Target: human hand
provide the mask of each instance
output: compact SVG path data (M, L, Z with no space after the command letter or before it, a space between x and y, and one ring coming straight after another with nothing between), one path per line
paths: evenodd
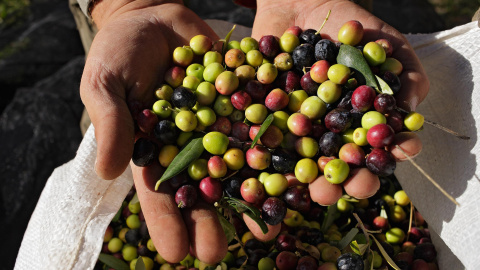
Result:
M154 90L163 79L164 72L169 68L172 52L176 47L185 45L194 35L203 34L214 40L218 40L216 34L196 15L177 1L123 1L103 0L98 3L93 11L92 16L99 29L91 47L85 66L80 88L81 96L94 126L98 149L95 169L100 178L113 179L119 176L126 168L132 156L135 134L134 121L128 104L141 102L148 109L154 102ZM226 255L227 245L225 236L212 206L200 203L195 208L181 212L175 203L174 192L167 183L162 184L157 192L154 191L154 185L164 171L158 163L148 167L137 167L132 162L131 167L137 192L152 240L161 256L169 262L177 262L183 259L189 251L203 262L212 263L220 261Z
M265 0L259 0L257 3L257 11L252 32L252 36L258 40L264 35L275 35L280 37L287 28L291 26L298 26L304 29L319 29L325 19L329 10L331 10L330 17L321 31L322 37L336 40L338 31L343 24L350 20L357 20L361 22L365 30L362 42L375 40L385 38L391 42L394 48L392 56L401 62L403 66L403 71L400 77L402 84L402 89L396 97L397 105L408 111L413 111L416 107L427 95L429 88L429 82L426 74L418 58L410 45L404 36L395 29L359 6L347 0L325 0L321 1L315 0L295 1L281 0L277 1Z
M322 37L337 41L337 33L342 25L349 20L357 20L362 23L364 30L364 36L361 44L383 38L388 39L392 44L394 49L392 57L400 61L404 67L400 77L402 88L395 97L398 106L408 111L413 111L416 107L427 95L429 88L429 82L426 74L417 56L404 36L396 30L357 5L347 0L310 0L300 1L278 0L257 0L257 10L252 32L252 36L258 40L264 35L273 35L280 37L286 29L292 26L298 26L303 29L319 29L326 17L329 10L332 10L329 18L321 31ZM310 185L310 193L313 200L334 203L342 193L342 189L337 186L329 184L325 177L321 176ZM355 170L355 181L350 181L351 188L365 195L373 195L372 191L379 187L379 183L369 171L364 169L362 174ZM416 156L422 150L422 145L417 135L413 132L396 134L393 145L398 144L410 157ZM388 148L398 162L406 159L403 153L394 146Z

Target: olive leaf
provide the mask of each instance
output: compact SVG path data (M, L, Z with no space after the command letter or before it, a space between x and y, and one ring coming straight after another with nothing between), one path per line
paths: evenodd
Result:
M381 244L372 234L369 234L369 238L370 236L375 242L379 250L383 257L394 269L399 270L401 270L400 269L390 257Z
M353 228L338 242L338 246L337 247L341 250L348 246L359 232L359 229L357 228Z
M133 204L131 205L138 203L139 203L139 201L137 193L136 192L130 201L129 204Z
M383 206L381 207L380 216L386 219L388 219L388 215L384 207Z
M350 243L350 247L352 250L352 251L361 256L366 252L369 247L369 244L360 244L355 240Z
M98 260L107 265L117 270L130 270L130 268L125 261L124 261L113 256L108 254L102 253L99 254Z
M260 211L257 208L249 206L244 203L236 198L226 197L226 202L238 212L236 213L243 213L245 214L258 224L263 233L265 234L268 232L268 228L265 222L261 219L260 215Z
M146 267L143 260L141 256L139 256L136 262L135 266L135 270L146 270Z
M227 239L227 243L230 243L234 238L236 233L235 228L232 223L231 223L222 215L218 212L217 211L217 215L223 230L225 234Z
M376 89L380 89L380 86L379 86L375 76L371 70L361 51L354 47L349 45L344 44L340 46L339 52L337 56L337 63L342 64L350 68L353 68L357 70L365 77L367 85L372 87Z
M336 204L328 206L327 211L326 217L324 219L322 223L321 230L321 231L325 233L339 215Z
M175 157L165 171L162 176L157 182L155 186L155 190L157 190L161 183L177 175L189 166L189 164L200 157L204 150L203 142L203 138L195 138L190 141Z
M375 88L375 89L378 93L382 93L392 95L394 94L393 91L389 85L382 79L379 76L375 75L376 78L379 84L380 88L381 89Z
M383 182L389 182L384 186L387 186L388 187L387 194L393 196L396 191L396 190L395 186L394 181L397 181L394 175L391 175L387 177L380 177L380 180Z
M224 40L224 43L222 49L222 55L226 55L225 54L227 50L228 44L231 36L236 27L236 25L233 25L232 29L228 32Z
M359 202L359 199L356 198L345 194L343 196L342 194L342 199L343 199L349 202L355 203Z
M370 254L372 254L372 255L370 263L370 270L373 270L374 268L374 263L373 263L375 259L375 253L371 250L370 249Z
M265 132L274 120L274 116L273 114L269 114L264 121L261 126L257 134L252 142L251 147L253 149L257 142L260 138Z

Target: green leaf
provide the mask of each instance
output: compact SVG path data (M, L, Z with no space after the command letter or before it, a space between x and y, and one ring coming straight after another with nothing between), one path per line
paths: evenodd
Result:
M224 216L217 212L217 215L219 219L220 223L225 234L227 239L227 243L229 243L234 239L236 231L235 232L235 228Z
M269 115L268 115L262 124L257 134L252 142L251 147L253 149L257 142L260 138L265 132L274 120L274 116L275 115L271 114Z
M255 215L250 212L245 212L245 214L251 218L254 221L258 224L263 233L264 234L268 233L268 228L266 224L261 217Z
M373 263L375 259L375 254L371 249L370 252L372 255L370 263L369 261L370 265L370 270L373 270L374 268L374 263Z
M157 190L160 184L165 181L175 176L181 172L188 167L190 163L199 158L204 150L203 141L202 143L203 138L197 138L193 139L180 151L167 168L162 176L157 182L155 186L155 190Z
M375 89L378 93L382 93L392 95L394 94L393 91L389 85L382 79L376 75L375 76L379 84L380 88L381 89L375 88Z
M119 259L113 256L108 254L100 253L98 260L107 265L117 270L130 270L129 264L128 266L125 262L125 261Z
M364 76L366 80L366 84L376 89L380 89L378 83L375 77L363 55L361 51L354 47L349 45L344 44L340 46L339 53L337 57L337 63L342 64L350 68L353 68L357 70Z
M232 29L228 32L224 40L224 42L222 50L222 55L225 55L228 45L230 38L233 32L236 27L236 25L233 25Z
M352 228L340 241L338 244L338 248L341 250L348 246L359 232L359 229L357 228Z
M141 256L139 256L135 265L135 270L146 270L146 267Z
M129 204L133 204L131 205L138 203L139 203L139 201L137 193L136 192L130 201Z
M254 221L258 224L264 234L268 233L268 228L265 222L261 219L260 215L260 211L257 208L253 207L247 205L241 201L235 198L226 197L225 199L229 204L232 207L239 213L244 213L248 216Z
M389 256L381 244L373 235L369 234L369 235L375 242L379 250L383 257L394 269L399 270L401 269L395 264L395 263Z
M350 247L352 250L352 251L361 256L363 256L363 255L368 248L370 246L367 244L360 244L355 240L350 243Z
M338 216L339 213L337 213L337 207L335 203L334 205L328 206L327 211L326 217L324 219L321 228L322 232L324 232L324 234L333 223Z
M342 195L342 198L345 200L349 202L355 203L359 202L359 199L353 197L345 194L346 195Z
M260 216L260 211L255 207L250 206L246 204L240 200L232 197L225 197L225 199L229 205L233 207L238 213L243 213L250 212L257 216Z
M385 177L389 183L388 186L389 186L388 190L388 194L392 196L393 197L397 190L396 189L394 184L393 183L394 181L398 181L395 175L393 174L388 177Z
M380 216L386 219L388 219L388 215L384 207L383 206L381 207Z

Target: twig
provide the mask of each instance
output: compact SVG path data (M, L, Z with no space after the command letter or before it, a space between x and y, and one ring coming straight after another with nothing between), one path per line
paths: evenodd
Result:
M408 241L411 231L413 220L413 215L414 209L413 204L414 203L410 202L410 209L409 226L407 236L407 241Z
M453 135L457 137L458 138L465 140L469 140L470 138L469 136L463 135L459 133L445 127L435 122L425 119L424 118L424 123L428 124L437 128ZM409 112L403 109L399 108L396 108L400 111L404 113L409 113Z
M224 177L224 178L221 179L221 181L223 181L227 179L228 179L233 176L239 172L239 170L237 170L235 171L229 175Z
M331 11L332 10L329 10L326 17L319 30L315 33L316 35L321 33L320 32L323 28L325 24L329 18Z
M424 120L424 122L435 127L453 135L457 137L458 138L465 140L469 140L470 138L469 136L463 135L456 132L445 127L444 127L437 123L432 121L426 120Z
M415 167L438 189L449 199L455 204L458 206L460 206L460 204L450 195L431 177L415 162L413 160L408 154L406 154L404 150L397 145L395 145L396 148L400 150Z
M368 238L369 240L369 235L362 221L356 213L353 213L353 217L354 216L358 223L358 225L364 234L365 238L368 244L369 241ZM370 249L370 245L368 245L367 253Z
M238 248L241 247L240 243L238 243L228 246L228 251L233 251Z

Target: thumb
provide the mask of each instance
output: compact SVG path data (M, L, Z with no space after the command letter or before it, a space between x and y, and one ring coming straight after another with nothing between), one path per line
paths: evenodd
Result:
M247 215L243 213L242 217L246 225L250 231L251 231L255 238L263 242L267 242L273 239L280 233L281 227L281 223L274 225L272 225L266 224L268 228L268 232L264 234L261 229L259 225L251 218Z
M95 171L101 178L109 180L113 179L122 174L128 165L133 152L134 136L134 123L125 98L125 91L121 83L116 83L111 74L104 70L94 74L86 64L80 87L81 97L91 119L92 123L95 128L95 135L97 143L97 155L95 167Z

